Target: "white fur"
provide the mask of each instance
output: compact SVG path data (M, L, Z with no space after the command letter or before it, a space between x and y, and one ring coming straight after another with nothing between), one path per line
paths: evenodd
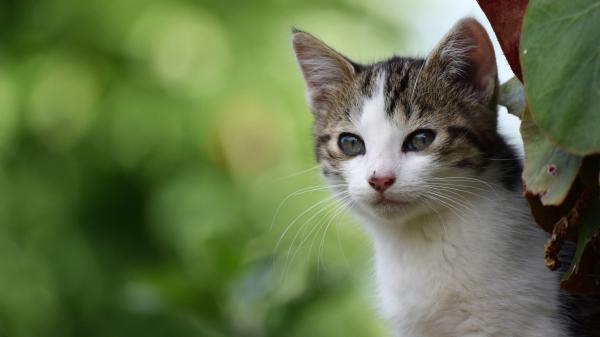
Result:
M557 277L544 267L542 253L544 236L536 230L529 217L526 203L518 196L500 192L498 196L491 192L486 195L490 200L481 199L472 203L472 211L465 211L460 217L439 208L440 218L435 215L420 217L394 227L366 219L374 240L376 260L376 275L383 314L391 321L396 336L566 336L559 324Z
M524 158L524 146L522 138L520 132L520 126L521 122L518 117L509 113L505 107L499 105L498 114L498 132L504 137L506 141L515 148L520 159Z
M401 151L402 143L407 131L391 123L386 115L383 88L383 80L386 74L382 72L379 77L375 93L371 99L365 100L359 120L354 122L358 134L363 138L367 150L365 155L356 157L344 163L344 173L349 186L349 192L361 201L368 202L373 200L377 195L368 184L368 178L374 174L380 176L396 175L396 183L386 192L389 198L400 201L406 201L412 199L411 193L415 189L419 189L420 179L415 173L420 172L427 174L431 159L417 153L405 153Z
M465 172L445 171L426 155L401 152L402 140L408 131L402 125L394 125L384 112L383 77L382 73L377 92L371 99L365 101L360 119L354 122L355 130L365 141L367 152L345 163L343 168L349 191L356 204L353 210L364 223L373 239L376 265L376 277L382 313L390 322L395 336L402 337L515 336L534 337L555 337L567 335L559 320L558 281L556 275L545 268L543 261L543 245L546 237L533 223L525 200L516 192L509 192L496 183L493 171L487 177L476 177L484 181L467 180L453 183L457 189L429 201L384 209L375 209L369 204L377 196L366 181L373 171L396 175L397 180L386 195L391 199L410 202L422 197L431 177L465 176Z

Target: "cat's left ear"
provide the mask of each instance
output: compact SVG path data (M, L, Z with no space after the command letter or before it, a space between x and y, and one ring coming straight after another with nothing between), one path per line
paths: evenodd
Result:
M466 18L459 21L446 35L427 58L426 65L431 72L440 71L452 81L461 82L473 89L479 99L488 104L494 99L497 88L497 69L493 45L487 33L482 25L473 18Z
M344 85L352 81L356 73L356 66L348 59L308 33L293 29L292 44L294 52L304 78L307 90L307 101L313 113L317 116L322 113L327 112L334 108L337 98L343 90Z

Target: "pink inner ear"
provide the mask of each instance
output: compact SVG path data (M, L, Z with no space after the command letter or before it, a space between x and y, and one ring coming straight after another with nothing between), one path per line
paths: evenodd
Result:
M295 32L292 36L292 43L294 51L305 81L308 91L309 105L314 109L325 108L336 92L340 90L345 81L351 80L354 73L354 69L351 63L340 54L325 44L308 33L300 32Z
M489 86L494 84L497 72L495 56L493 46L486 31L479 23L472 19L463 21L463 30L459 34L466 34L458 38L467 38L475 47L469 50L468 56L474 69L473 78L474 84L480 89L485 91L489 90Z
M434 73L440 72L450 80L466 83L474 89L483 101L487 101L493 97L496 89L497 75L496 61L493 46L483 26L474 19L467 18L459 21L440 42L428 57L427 62L428 69Z

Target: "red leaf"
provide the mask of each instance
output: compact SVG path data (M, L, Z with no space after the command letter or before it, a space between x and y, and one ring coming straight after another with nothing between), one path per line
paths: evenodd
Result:
M529 0L476 0L490 22L508 62L516 76L523 82L519 57L519 46L523 17Z

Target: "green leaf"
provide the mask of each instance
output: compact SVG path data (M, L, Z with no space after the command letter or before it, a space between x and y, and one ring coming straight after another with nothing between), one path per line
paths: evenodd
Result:
M521 60L529 107L536 122L552 141L570 152L582 155L600 153L600 73L600 1L584 0L557 1L553 0L537 0L530 2L525 16L521 41Z
M565 274L561 277L561 285L565 286L567 281L571 281L575 286L585 284L590 284L597 287L597 282L589 282L589 280L595 281L600 279L600 275L594 275L587 273L584 276L580 271L580 267L582 260L586 255L586 248L592 239L593 235L600 229L600 198L596 195L582 214L578 228L578 235L576 252L569 268ZM597 258L593 256L588 257L593 258L593 262L597 264ZM585 278L588 280L573 280L576 278ZM592 252L587 253L587 254L591 254Z
M523 85L518 78L514 77L501 85L499 99L498 103L501 105L506 107L509 113L521 118L526 105L525 98L525 93Z
M530 111L527 107L523 114L521 128L521 133L523 138L525 149L525 162L523 176L527 190L532 193L541 196L541 201L543 205L560 205L564 200L582 164L582 158L564 151L548 140L532 120Z

